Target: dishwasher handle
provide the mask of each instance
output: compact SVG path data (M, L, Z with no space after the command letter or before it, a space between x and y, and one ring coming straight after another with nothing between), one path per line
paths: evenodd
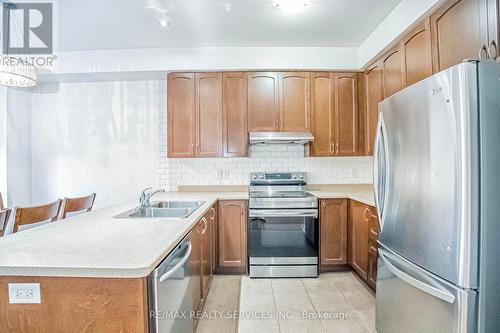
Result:
M190 240L188 244L187 250L185 256L176 264L169 270L160 276L159 281L161 283L163 282L173 275L178 269L184 265L190 256L192 251L192 245Z

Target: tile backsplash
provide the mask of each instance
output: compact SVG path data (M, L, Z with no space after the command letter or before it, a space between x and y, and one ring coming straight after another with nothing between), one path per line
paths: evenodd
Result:
M167 158L166 125L166 119L162 118L159 123L159 185L170 190L175 190L178 185L245 185L249 183L249 173L255 171L279 171L283 172L294 171L308 172L309 184L364 184L372 182L372 157L334 157L330 158L320 157L305 157L307 146L294 144L286 145L281 144L269 145L250 145L249 157L239 158Z

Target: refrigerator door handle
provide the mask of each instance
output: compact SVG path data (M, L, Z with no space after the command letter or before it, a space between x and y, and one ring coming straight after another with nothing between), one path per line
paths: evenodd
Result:
M380 223L380 229L383 230L384 219L383 221L384 213L384 208L387 196L386 189L388 173L388 158L387 160L388 152L386 142L386 131L382 113L379 113L374 151L374 195L377 212Z
M402 280L416 288L435 297L452 304L455 300L455 296L451 294L447 291L440 289L423 282L416 278L402 271L394 266L390 261L390 256L387 252L380 248L378 249L379 255L384 264L389 271Z

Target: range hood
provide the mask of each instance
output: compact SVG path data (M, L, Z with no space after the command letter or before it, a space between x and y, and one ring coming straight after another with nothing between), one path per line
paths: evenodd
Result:
M249 138L250 144L305 144L314 140L312 133L308 132L249 132Z

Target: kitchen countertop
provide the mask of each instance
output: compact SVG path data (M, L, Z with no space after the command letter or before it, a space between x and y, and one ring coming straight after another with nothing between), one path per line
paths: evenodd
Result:
M39 276L121 278L139 278L148 276L209 209L218 200L248 200L248 192L239 191L233 192L191 192L158 193L151 202L163 200L204 200L204 204L186 219L178 220L167 218L148 219L144 218L126 219L117 219L113 216L138 206L136 201L100 209L23 231L0 238L0 276ZM329 186L312 186L310 192L320 198L348 198L373 205L373 195L369 185L333 185Z

